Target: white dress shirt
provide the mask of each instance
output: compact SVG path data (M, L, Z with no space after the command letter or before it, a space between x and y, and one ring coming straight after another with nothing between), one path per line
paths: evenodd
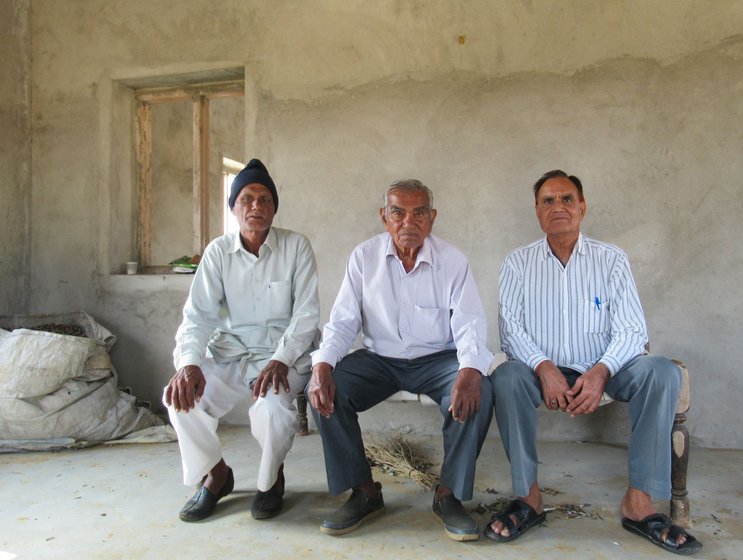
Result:
M312 363L326 362L334 367L346 354L360 331L363 336L363 345L370 351L385 357L411 359L449 349L456 349L460 368L471 367L486 375L494 355L486 348L487 334L486 316L467 259L458 249L442 239L429 235L420 249L413 269L406 273L390 235L385 232L364 242L355 248L348 261L345 276L330 315L329 322L325 325L319 350L312 354Z
M195 275L188 299L183 310L183 321L177 332L174 359L176 370L187 365L200 365L208 345L216 360L226 362L241 359L275 359L291 367L304 355L309 368L309 352L318 335L319 303L315 257L308 239L302 235L291 231L272 227L257 257L244 248L237 232L224 235L212 241L207 247Z
M586 238L581 233L565 268L551 250L545 237L510 253L502 266L499 279L500 297L499 325L502 348L507 355L524 363L533 369L541 362L547 359L558 365L584 373L599 362L607 366L612 376L634 357L643 353L648 339L645 319L627 257L623 251L614 245Z

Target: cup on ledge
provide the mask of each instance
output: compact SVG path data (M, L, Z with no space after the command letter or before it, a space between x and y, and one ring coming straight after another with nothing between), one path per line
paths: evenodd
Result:
M131 261L126 263L126 273L129 275L136 275L137 273L138 263L134 261Z

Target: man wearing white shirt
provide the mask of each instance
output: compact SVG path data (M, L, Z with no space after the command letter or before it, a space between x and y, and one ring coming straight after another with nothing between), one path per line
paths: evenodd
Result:
M236 177L232 183L229 205L241 229L216 239L207 246L195 275L177 334L174 361L176 372L165 389L163 399L178 437L181 451L184 485L201 484L196 493L184 506L180 513L182 521L200 521L210 516L219 500L231 492L234 486L233 472L224 461L217 431L218 421L236 405L251 396L255 400L249 409L251 432L263 448L257 478L257 491L250 512L255 519L267 519L279 513L283 505L284 485L283 463L298 427L294 399L304 388L310 372L310 352L317 346L319 315L316 264L310 243L303 235L271 226L278 206L277 190L265 166L254 158Z
M433 511L440 518L449 537L461 541L478 539L478 526L462 507L461 500L471 500L476 462L492 416L492 392L487 374L494 355L486 348L487 330L486 318L467 259L457 248L430 233L436 216L431 191L418 180L394 182L386 192L380 215L387 231L355 247L348 261L345 276L317 351L312 354L313 372L307 392L322 437L329 490L333 496L352 488L350 499L337 511L324 520L320 531L337 536L354 530L362 523L382 513L384 506L380 484L374 482L365 452L357 416L400 390L426 394L439 404L443 418L444 454L440 484L435 491ZM358 333L362 332L364 348L347 355Z
M690 554L702 545L655 508L651 498L668 499L671 494L670 476L671 464L670 437L680 385L680 372L675 365L664 357L646 355L647 327L626 254L618 247L582 236L579 228L587 209L580 180L557 169L541 177L534 186L536 215L546 237L510 253L501 268L499 325L502 348L510 359L494 370L493 379L496 421L511 464L514 499L504 513L493 515L486 528L486 536L498 542L509 542L546 520L537 479L537 408L542 401L549 410L566 412L572 416L594 413L604 392L616 400L628 402L633 427L629 445L629 484L621 504L622 526L675 553Z

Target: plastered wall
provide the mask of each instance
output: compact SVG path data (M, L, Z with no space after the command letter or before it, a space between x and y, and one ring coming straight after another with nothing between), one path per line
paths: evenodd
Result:
M29 2L25 0L7 0L0 3L0 34L3 38L2 54L0 58L0 121L4 130L0 137L0 242L2 249L0 260L0 314L22 313L28 301L29 265L31 161L30 68Z
M491 323L489 342L497 349L497 273L506 252L539 236L529 185L545 171L559 166L584 180L588 205L584 233L621 245L629 254L648 318L653 352L684 359L692 373L693 408L688 422L697 444L742 447L743 438L734 427L742 383L737 367L743 357L738 341L743 304L738 288L743 267L739 218L743 210L743 2L651 1L584 2L546 1L351 1L199 2L33 0L31 14L31 97L32 131L30 248L20 256L31 260L27 311L35 313L85 309L120 337L112 355L122 380L142 398L155 401L171 373L172 340L191 279L181 276L112 276L132 245L133 171L126 92L121 80L239 65L246 69L245 152L264 159L278 185L281 204L275 223L304 232L313 242L319 264L323 320L327 317L351 247L382 229L377 214L384 187L396 178L418 177L433 189L439 214L434 231L461 247L470 258ZM620 408L586 419L543 422L543 437L625 440L629 427ZM388 404L364 417L369 428L403 426L419 431L439 431L435 410ZM3 286L12 276L0 267Z

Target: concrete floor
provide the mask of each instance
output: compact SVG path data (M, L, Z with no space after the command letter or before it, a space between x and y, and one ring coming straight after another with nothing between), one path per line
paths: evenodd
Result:
M430 509L431 493L420 489L409 479L375 473L383 485L387 511L383 516L347 536L333 537L319 533L321 519L346 499L328 497L319 435L298 437L286 464L287 490L284 514L272 521L253 521L248 512L255 490L255 460L259 449L245 427L222 427L226 459L236 473L236 491L221 502L215 515L206 522L191 525L178 521L177 512L194 490L181 486L178 444L132 444L56 452L0 454L0 560L61 558L106 559L356 558L571 558L670 558L669 554L620 528L617 507L625 485L626 448L601 444L540 442L540 484L556 492L545 496L546 505L585 504L586 518L568 518L557 512L548 515L548 523L512 544L495 544L484 538L471 544L449 541ZM743 542L743 488L740 471L743 451L692 449L689 484L695 536L705 544L698 558L739 559ZM474 500L466 505L474 510L478 503L489 504L510 494L510 476L499 438L489 437L479 461ZM406 436L426 447L434 461L440 460L439 437ZM488 514L474 514L483 527Z

